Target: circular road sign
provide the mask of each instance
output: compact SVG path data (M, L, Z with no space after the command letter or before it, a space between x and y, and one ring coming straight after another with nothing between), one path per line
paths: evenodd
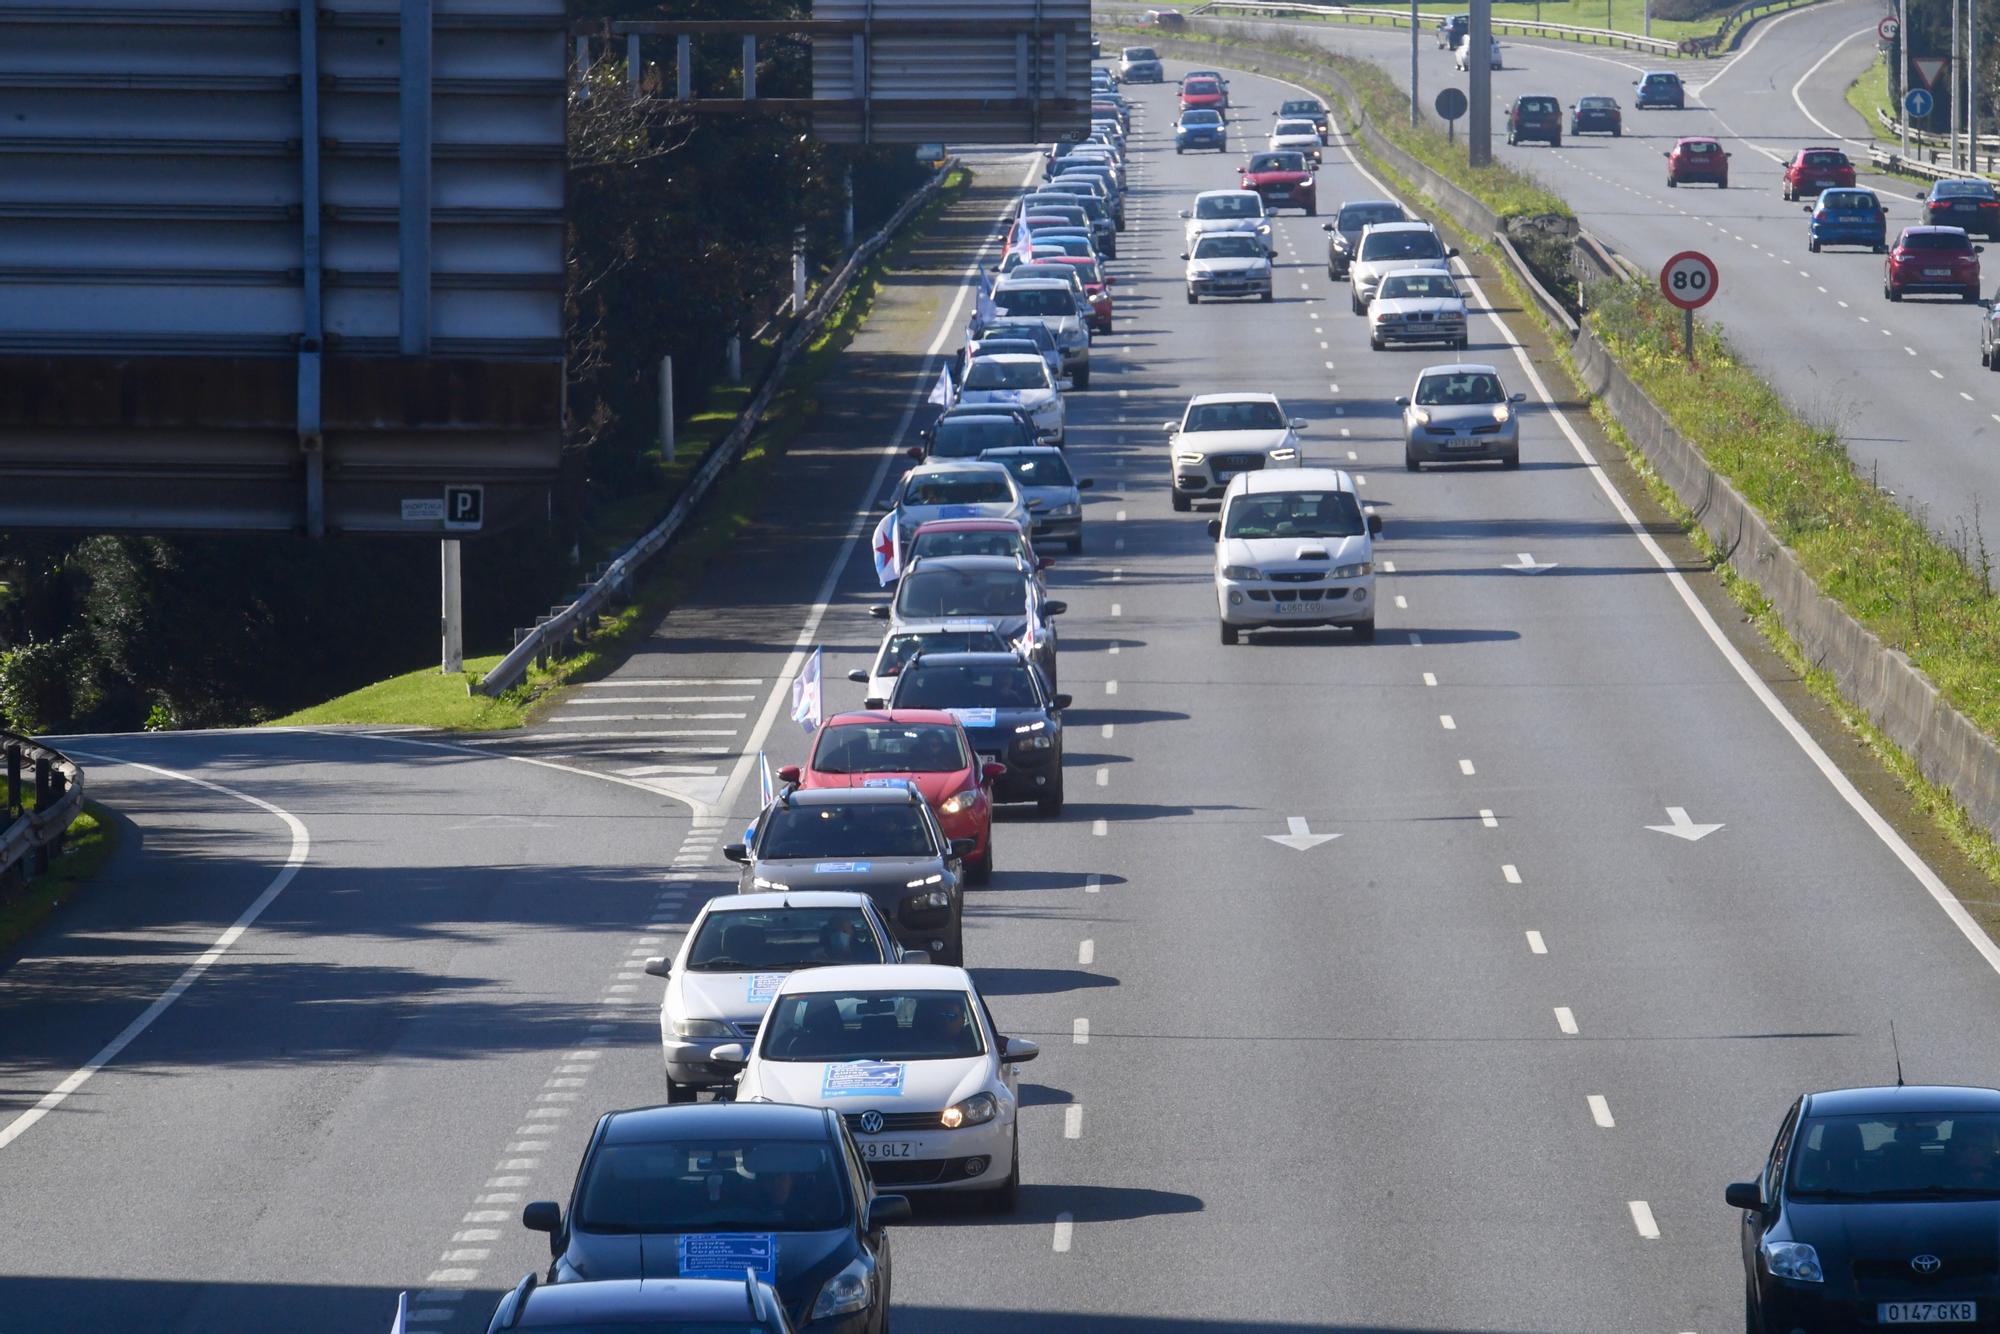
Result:
M1934 96L1927 89L1913 88L1906 93L1905 102L1905 110L1912 119L1923 119L1930 115L1934 107Z
M1466 114L1468 103L1466 95L1463 91L1455 87L1446 87L1437 94L1434 101L1434 109L1439 116L1449 122L1460 118Z
M1712 299L1719 284L1719 275L1713 261L1698 251L1684 251L1670 258L1662 268L1659 281L1661 290L1669 302L1685 310L1693 310L1702 306Z
M1699 44L1692 38L1684 38L1679 42L1678 49L1683 56L1692 56L1699 50Z
M1884 16L1877 25L1878 36L1882 42L1892 42L1896 40L1900 27L1898 20L1893 16Z

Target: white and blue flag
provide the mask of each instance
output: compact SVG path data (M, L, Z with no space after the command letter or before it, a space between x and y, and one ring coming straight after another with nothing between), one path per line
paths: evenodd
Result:
M931 390L927 400L931 404L949 408L955 395L955 386L951 373L949 363L941 363L938 379Z
M791 717L809 734L815 732L823 721L822 704L822 651L816 647L803 670L793 682Z
M759 760L760 808L769 806L775 797L775 787L772 771L764 751L760 749Z

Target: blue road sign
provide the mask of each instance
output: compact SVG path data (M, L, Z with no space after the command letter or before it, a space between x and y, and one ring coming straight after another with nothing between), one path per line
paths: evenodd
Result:
M1909 116L1914 119L1926 118L1931 114L1934 104L1933 95L1927 90L1919 88L1912 88L1905 94L1905 108Z

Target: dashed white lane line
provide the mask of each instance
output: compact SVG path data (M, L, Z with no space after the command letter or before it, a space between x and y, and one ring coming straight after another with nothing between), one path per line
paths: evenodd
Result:
M1428 687L1434 687L1438 684L1435 674L1430 672L1424 672L1422 675L1423 682Z
M1965 391L1960 391L1960 397L1965 401L1973 401L1973 396L1969 393Z
M1468 776L1472 776L1476 773L1473 763L1470 759L1460 759L1458 763L1462 774Z
M1615 1123L1606 1098L1602 1095L1587 1095L1587 1103L1595 1124L1602 1128L1614 1128Z
M1116 513L1115 517L1117 521L1122 522L1127 521L1127 511L1124 509L1119 509Z
M1545 955L1548 951L1542 935L1539 931L1527 930L1525 934L1528 947L1533 954L1540 955Z
M1868 316L1862 315L1857 317L1858 321L1865 324L1871 322Z
M1073 1020L1072 1036L1074 1045L1087 1045L1090 1038L1088 1018L1079 1017Z
M1522 884L1522 879L1517 867L1512 864L1503 864L1501 870L1506 883L1517 885Z
M1849 308L1849 303L1843 300L1837 300L1837 303L1842 309Z
M1351 450L1346 451L1348 461L1358 461L1358 455L1356 451ZM1344 430L1342 434L1346 434Z
M1383 560L1382 567L1384 573L1396 573L1396 566L1392 560Z
M1122 616L1122 604L1114 603L1111 606L1111 616L1116 617Z
M1116 695L1119 689L1117 680L1107 679L1104 683L1104 690L1107 695Z
M1411 631L1407 633L1409 644L1413 646L1422 646L1423 641L1419 632Z
M1396 595L1394 601L1398 609L1407 609L1408 605L1406 599L1403 595Z
M1941 380L1944 378L1941 372L1933 368L1930 371L1934 378Z
M1095 780L1097 786L1108 786L1108 767L1099 767L1096 772Z
M1077 1139L1081 1137L1082 1129L1083 1110L1080 1104L1071 1104L1065 1109L1064 1120L1064 1137L1070 1139Z
M1570 1007L1554 1007L1554 1014L1560 1031L1566 1035L1578 1035L1579 1029L1576 1020Z
M1456 725L1455 720L1452 715L1447 714L1443 714L1439 716L1440 726L1445 730L1456 730Z
M1628 1208L1635 1227L1642 1238L1650 1240L1659 1239L1661 1232L1648 1203L1642 1200L1628 1201Z
M1055 1253L1067 1253L1071 1248L1074 1225L1073 1215L1067 1212L1061 1212L1055 1218L1052 1245Z
M1107 722L1101 725L1101 737L1108 740L1114 736L1115 724Z
M1083 965L1091 965L1094 961L1094 940L1087 939L1079 942L1078 955L1078 964Z
M1913 357L1917 355L1916 350L1912 347L1906 345L1903 350L1909 355Z
M1479 815L1483 826L1489 828L1497 828L1499 822L1494 812L1489 809L1481 809Z
M1108 824L1107 820L1101 818L1093 820L1092 829L1092 835L1101 837L1108 835Z

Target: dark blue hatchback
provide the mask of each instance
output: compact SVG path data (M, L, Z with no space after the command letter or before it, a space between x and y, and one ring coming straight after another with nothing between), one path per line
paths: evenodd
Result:
M1816 253L1828 245L1860 245L1879 253L1886 251L1886 210L1873 192L1866 189L1829 189L1819 195L1816 203L1805 205L1804 210L1809 216L1808 250Z
M1185 111L1175 125L1175 144L1177 153L1182 153L1191 148L1208 148L1222 151L1226 149L1226 123L1221 112L1210 109L1198 108Z

